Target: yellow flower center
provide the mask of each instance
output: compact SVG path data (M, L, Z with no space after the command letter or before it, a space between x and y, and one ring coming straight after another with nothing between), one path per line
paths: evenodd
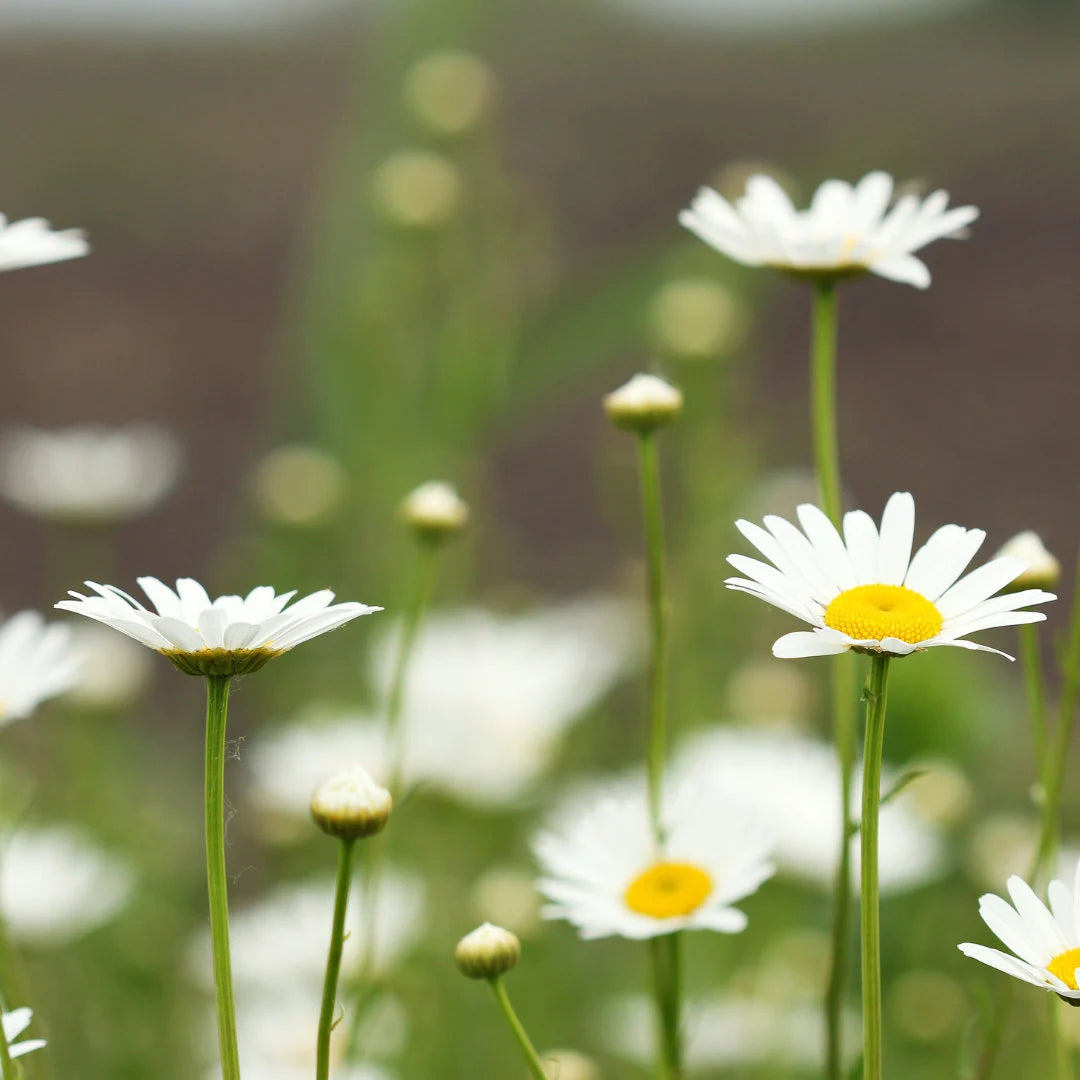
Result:
M700 907L712 892L713 883L709 874L693 864L661 861L641 873L627 888L624 898L626 905L636 913L659 919L671 918L689 915Z
M1075 973L1080 966L1080 948L1074 948L1053 958L1047 966L1047 970L1061 980L1072 990L1078 989Z
M858 586L842 592L826 608L824 619L826 625L856 639L880 641L885 638L895 638L910 644L917 644L936 636L942 628L943 618L936 606L920 594L903 586L874 584Z

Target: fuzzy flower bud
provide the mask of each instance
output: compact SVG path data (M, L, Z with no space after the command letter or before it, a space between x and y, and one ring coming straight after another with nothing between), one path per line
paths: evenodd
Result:
M744 316L736 296L720 282L706 277L687 277L668 282L653 298L649 316L654 343L663 353L674 358L691 360L711 358L722 354L736 342L743 329Z
M485 923L460 940L455 951L455 961L460 971L471 979L495 979L510 971L517 963L520 957L520 942L516 935L507 930L489 923Z
M490 68L478 56L459 50L445 50L428 55L416 63L406 76L404 89L406 101L414 115L424 126L438 135L451 136L463 135L477 128L490 113L495 95L495 80Z
M1004 591L1013 592L1034 588L1043 589L1053 589L1059 584L1061 575L1061 563L1045 547L1040 537L1034 531L1028 530L1018 534L1008 541L997 553L997 557L1008 556L1017 558L1028 564L1028 569L1010 583Z
M419 486L402 501L400 513L405 521L422 539L437 540L461 531L467 523L469 516L469 506L462 500L453 486L440 481L430 481Z
M388 821L393 806L390 792L375 782L361 766L355 765L333 776L318 787L311 800L311 816L320 829L329 835L348 840L371 836L382 830Z
M643 434L651 432L675 419L682 410L683 400L681 392L657 376L646 374L637 374L621 387L604 398L604 407L608 416L618 427Z
M376 168L372 176L373 197L376 208L388 223L404 228L415 229L439 228L453 218L462 200L463 184L457 165L444 156L428 150L399 150L383 160Z

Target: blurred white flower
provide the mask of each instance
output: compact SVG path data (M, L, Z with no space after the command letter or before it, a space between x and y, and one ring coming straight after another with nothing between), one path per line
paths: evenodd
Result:
M3 1034L9 1045L9 1054L11 1058L17 1058L46 1046L45 1040L40 1039L28 1040L18 1043L13 1041L28 1028L33 1018L33 1011L25 1007L21 1007L2 1014L2 1024Z
M230 920L233 975L238 988L273 990L295 988L315 992L322 988L334 901L334 880L320 880L280 887L257 903L237 909ZM376 975L390 970L421 937L425 904L422 881L402 872L386 869L380 878L375 915L375 946L371 970ZM342 961L343 981L356 974L365 963L366 935L370 915L366 907L368 899L360 879L352 889L346 924L347 932ZM211 970L205 959L210 955L209 931L202 931L193 943L190 966L193 974L206 984Z
M1032 530L1026 530L1014 536L999 549L997 557L1012 557L1021 560L1028 567L1010 584L1010 589L1017 590L1032 588L1053 589L1061 582L1061 563L1045 546L1040 536Z
M427 55L414 64L407 73L404 84L405 99L416 119L435 134L447 136L458 136L476 129L492 110L495 94L495 79L492 70L481 58L461 50L447 49Z
M824 1032L819 1005L775 1002L729 994L687 1004L684 1023L685 1040L684 1059L688 1072L699 1072L766 1065L786 1070L819 1072L824 1062ZM653 1058L654 1004L642 997L628 997L612 1001L601 1012L599 1022L601 1038L610 1052L624 1059L646 1064ZM846 1010L842 1022L849 1035L844 1041L854 1062L860 1025L855 1014Z
M3 842L0 848L0 911L14 939L35 945L54 946L67 944L112 919L131 899L135 877L128 863L101 850L91 839L78 829L62 826L21 828Z
M145 649L128 637L120 635L103 625L75 619L69 626L73 635L74 649L82 660L77 679L67 695L71 700L88 707L108 709L119 709L132 703L144 693L151 679L152 659Z
M675 779L712 786L764 828L775 842L774 854L780 873L829 890L833 887L842 827L839 797L840 783L835 751L829 744L809 736L752 729L726 727L713 729L685 740L676 755L671 774ZM880 877L882 892L896 892L914 888L941 875L945 867L945 847L938 831L915 812L912 799L918 779L880 810ZM852 838L852 864L857 878L859 861L859 839ZM852 797L853 810L859 806L861 783L856 775ZM888 790L896 774L886 766L882 790Z
M807 210L796 210L786 192L771 176L760 174L749 178L744 195L733 204L711 188L701 188L690 207L678 216L681 224L717 250L743 265L762 266L815 276L841 276L867 272L924 289L931 283L929 269L913 254L936 239L963 237L965 228L979 216L973 205L947 209L948 194L940 189L924 199L906 193L893 202L895 181L885 172L871 172L854 186L839 180L826 180L817 190Z
M47 623L38 612L24 610L0 624L0 723L26 718L44 701L67 691L77 683L83 661L80 653L73 645L71 629L58 623Z
M317 446L291 445L270 450L257 464L252 481L253 494L260 511L268 520L291 526L311 526L320 524L331 518L340 506L348 489L348 474L339 460Z
M670 281L657 292L650 304L649 318L652 335L658 348L665 354L681 359L701 359L714 357L730 349L742 334L746 319L738 298L731 290L713 278L701 276L681 278Z
M503 926L520 936L525 935L537 929L540 924L540 901L534 885L534 876L531 871L512 866L495 866L484 872L473 885L470 896L472 910L481 920Z
M812 712L813 685L801 668L770 657L763 657L744 663L733 672L725 697L725 704L728 714L743 718L749 723L796 729L805 725Z
M0 215L0 271L16 269L66 260L86 255L89 251L89 246L82 231L78 229L54 231L47 221L41 218L31 218L10 222L4 215Z
M245 596L227 595L211 600L203 586L191 578L178 579L175 591L153 576L136 579L156 610L150 610L116 586L85 583L96 595L87 596L71 590L72 600L59 601L54 607L85 616L110 627L163 654L179 668L191 675L235 675L254 671L273 658L313 638L337 628L359 616L383 610L354 602L333 604L334 593L323 589L291 604L295 590L278 595L271 586L258 586Z
M149 511L171 490L178 476L182 450L173 435L153 424L133 424L124 428L110 429L86 425L54 430L19 427L8 430L0 442L0 493L23 512L49 519L70 522L111 522L127 520Z
M399 511L404 521L424 537L435 539L460 531L468 523L469 507L459 495L455 487L443 481L428 481L418 486L403 499Z
M776 869L769 859L769 841L752 819L724 798L722 786L700 779L697 784L679 783L666 789L662 820L663 841L658 846L651 823L645 782L636 778L603 782L564 800L532 843L542 875L536 887L550 902L541 914L550 919L566 919L587 939L615 935L638 940L694 928L735 934L746 927L747 917L732 905L754 893Z
M372 176L372 191L375 207L389 224L408 229L439 228L452 219L458 211L464 192L463 180L456 164L444 155L424 149L399 150L381 161L376 167Z

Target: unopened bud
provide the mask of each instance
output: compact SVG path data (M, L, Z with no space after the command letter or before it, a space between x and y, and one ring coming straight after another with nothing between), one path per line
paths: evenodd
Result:
M376 783L362 767L355 765L335 775L320 785L313 795L310 807L312 818L323 832L344 839L364 838L379 833L385 826L392 810L392 797L389 791Z
M1018 534L1008 541L997 553L998 557L1008 556L1020 559L1029 567L1005 588L1004 592L1015 592L1032 588L1047 589L1055 588L1059 584L1061 575L1061 563L1045 547L1040 537L1034 531L1028 530Z
M644 434L668 423L677 417L682 410L683 400L681 392L657 376L646 374L637 374L621 387L604 398L604 407L608 416L618 427Z
M451 485L436 480L421 485L408 495L401 504L401 516L424 539L437 540L461 531L467 523L469 516L469 508Z
M600 1080L600 1069L594 1060L576 1050L558 1049L542 1053L541 1060L545 1073L553 1080Z
M471 979L495 979L510 971L517 963L520 957L520 942L516 935L505 929L489 923L485 923L460 940L455 951L455 961L460 971Z

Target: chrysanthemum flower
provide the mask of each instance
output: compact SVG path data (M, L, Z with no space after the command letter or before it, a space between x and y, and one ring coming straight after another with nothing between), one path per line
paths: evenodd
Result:
M820 509L805 503L797 512L803 532L781 517L766 516L763 528L741 519L736 524L740 531L770 562L733 554L727 560L747 577L726 579L729 588L750 593L814 626L813 631L789 633L773 643L774 655L787 658L834 654L851 649L900 655L944 645L999 652L965 639L965 635L989 628L1042 621L1044 613L1019 610L1057 598L1037 588L995 596L1028 568L1025 561L1011 557L996 558L966 576L961 576L985 538L985 532L950 524L940 527L912 557L914 502L909 493L896 493L888 500L879 528L865 511L851 511L843 517L843 538Z
M988 893L980 898L980 914L989 928L1014 955L974 943L963 943L958 946L961 952L988 965L1040 988L1054 992L1071 1004L1080 1004L1078 977L1080 973L1080 865L1078 863L1073 891L1061 880L1053 880L1048 888L1049 910L1021 877L1013 875L1006 883L1013 905L996 895Z
M668 799L662 815L663 845L658 849L653 833L644 781L637 781L633 789L609 790L572 800L533 844L543 875L536 887L551 902L542 913L549 919L564 919L577 927L585 940L615 935L638 940L695 928L735 934L745 928L748 918L732 904L752 894L774 871L767 839L708 788L679 787Z
M339 627L357 617L383 609L354 602L333 604L334 594L328 590L318 591L288 606L296 592L277 594L271 586L256 587L246 597L227 595L211 600L203 586L189 577L177 580L175 592L153 576L137 579L156 610L150 610L116 586L85 583L97 596L88 596L72 591L73 600L63 600L54 606L95 619L161 653L187 674L227 676L254 672L269 660L308 640Z
M679 222L717 250L743 265L762 266L815 277L853 276L867 272L925 289L931 282L929 270L913 253L937 239L962 237L964 228L976 219L979 211L973 205L947 209L948 194L940 189L924 199L906 193L893 203L894 179L884 172L871 172L855 185L833 179L825 181L815 192L809 209L798 211L780 185L768 175L753 175L747 182L745 194L733 205L714 190L702 187L689 208L679 215Z
M116 430L87 425L51 430L23 427L8 429L0 443L0 493L23 512L52 520L67 522L115 522L135 517L153 508L171 490L180 471L181 447L173 435L155 424L138 423Z
M3 1034L9 1045L9 1054L11 1058L17 1058L46 1046L45 1040L39 1039L28 1040L18 1043L14 1042L29 1026L33 1018L33 1011L25 1006L3 1013L2 1018Z
M22 611L0 625L0 723L24 718L32 714L41 703L70 689L78 679L82 656L73 645L70 628L56 623L48 624L38 612Z
M78 229L54 231L46 220L39 218L30 218L10 223L4 215L0 215L0 271L16 269L65 260L86 255L89 251L89 246L82 231Z

